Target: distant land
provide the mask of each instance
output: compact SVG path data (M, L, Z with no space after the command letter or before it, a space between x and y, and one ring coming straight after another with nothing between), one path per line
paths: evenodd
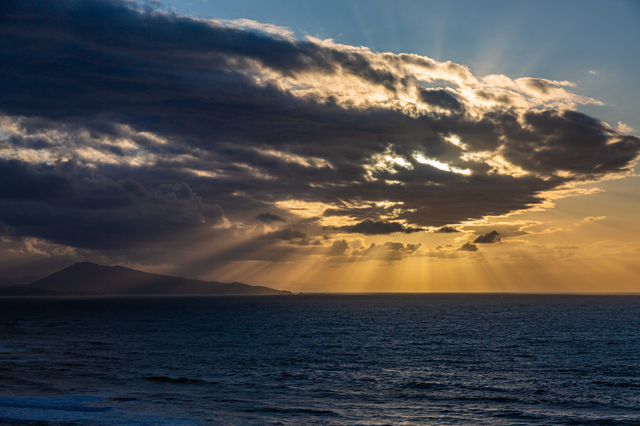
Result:
M148 273L120 266L105 266L87 262L75 264L44 278L36 280L27 284L16 283L9 286L0 288L0 296L47 296L102 295L268 295L291 294L291 292L278 290L262 286L254 286L238 282L226 283L211 281L205 281Z
M13 278L0 277L0 287L17 286L21 286L29 284L41 278L42 277L27 275L22 276Z

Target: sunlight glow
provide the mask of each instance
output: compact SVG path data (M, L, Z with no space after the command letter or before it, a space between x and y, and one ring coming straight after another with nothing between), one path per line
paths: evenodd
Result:
M464 143L462 142L459 136L455 135L452 135L444 138L446 141L456 146L457 146L466 151L469 147Z
M389 162L393 162L401 166L411 169L413 168L411 164L401 157L395 157L387 156L386 159Z
M419 153L417 153L414 157L419 163L423 164L427 164L433 167L443 171L452 172L465 175L471 175L471 169L462 169L455 167L451 166L447 164L434 159L430 159Z

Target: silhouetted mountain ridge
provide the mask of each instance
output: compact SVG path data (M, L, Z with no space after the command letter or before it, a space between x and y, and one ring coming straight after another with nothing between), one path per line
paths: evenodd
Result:
M60 271L29 284L28 287L33 289L48 290L69 294L127 295L254 295L287 294L291 292L278 290L261 286L253 286L239 282L227 283L213 281L209 282L199 280L148 273L120 266L106 266L82 261Z

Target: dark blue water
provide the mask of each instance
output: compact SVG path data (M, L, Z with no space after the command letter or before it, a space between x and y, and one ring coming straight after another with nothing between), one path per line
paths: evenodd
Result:
M306 296L173 298L54 299L0 299L0 423L51 425L438 425L623 425L640 424L640 296L436 295Z

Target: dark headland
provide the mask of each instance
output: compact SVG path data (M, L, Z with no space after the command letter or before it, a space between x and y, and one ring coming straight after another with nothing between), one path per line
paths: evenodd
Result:
M105 266L87 262L75 264L53 274L25 285L15 285L8 287L0 288L0 296L43 296L102 295L267 295L292 294L287 291L283 291L261 286L254 286L238 282L226 283L211 281L205 281L148 273L120 266Z

